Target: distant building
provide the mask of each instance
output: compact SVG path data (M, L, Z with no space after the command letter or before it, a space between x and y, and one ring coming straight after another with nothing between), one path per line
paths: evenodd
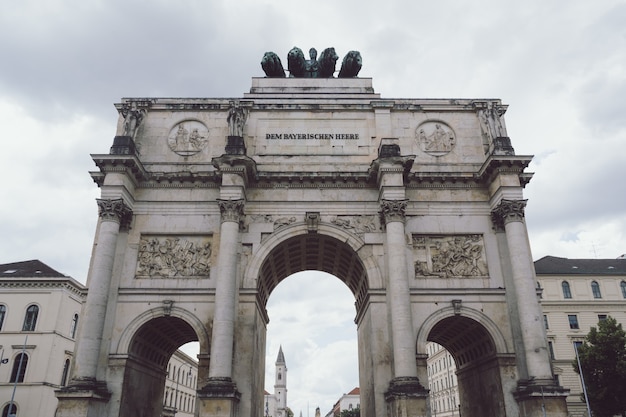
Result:
M196 405L196 397L198 370L198 363L182 351L177 350L169 360L167 370L167 376L165 386L163 407L164 411L163 416L189 417L193 417Z
M54 415L57 403L54 391L67 384L72 363L75 340L81 307L86 295L86 288L75 280L55 270L38 260L31 260L0 265L0 354L2 359L0 366L0 407L3 417L14 414L20 417L49 417Z
M428 387L430 391L430 406L433 417L437 416L446 417L459 416L459 394L455 361L449 352L439 344L430 341L427 345L428 357L427 361L428 383Z
M325 417L335 417L340 416L341 412L345 410L352 410L360 407L360 387L356 387L346 394L343 394L333 406L332 410L327 413Z
M287 417L287 370L285 358L281 346L279 350L275 366L275 377L274 394L270 394L265 390L263 416L268 417Z
M621 325L626 326L626 260L622 255L617 259L572 259L547 256L535 262L537 280L542 289L541 302L544 323L548 339L548 346L552 360L554 374L562 386L571 390L567 400L570 416L574 417L587 416L585 403L581 400L582 386L580 378L573 368L572 363L575 359L574 345L582 342L592 327L608 316L615 318Z

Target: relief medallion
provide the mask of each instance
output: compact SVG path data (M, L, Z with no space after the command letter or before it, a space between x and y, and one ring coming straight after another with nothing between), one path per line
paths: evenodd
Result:
M203 123L193 120L185 120L175 125L171 130L168 136L168 144L171 150L181 156L190 156L196 154L206 147L208 140L208 129Z
M421 150L426 153L435 156L441 156L450 152L454 147L456 143L456 140L454 132L448 125L440 121L426 121L418 126L416 130L416 138Z

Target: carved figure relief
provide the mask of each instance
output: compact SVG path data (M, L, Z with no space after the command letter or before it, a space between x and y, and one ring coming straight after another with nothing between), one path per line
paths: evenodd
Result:
M243 137L243 133L245 124L248 116L248 110L241 106L240 101L230 101L229 106L229 113L228 111L227 121L229 129L229 136Z
M421 150L433 156L441 156L450 152L454 147L456 143L455 135L453 131L449 126L442 122L426 121L418 126L416 130L416 138Z
M488 277L488 272L483 239L482 235L472 235L436 236L413 235L413 244L415 275L417 277L460 278L477 277Z
M276 219L274 222L274 230L287 226L295 222L297 218L293 217L283 217Z
M190 156L199 152L204 149L208 142L208 129L204 124L198 121L186 120L175 125L171 130L168 136L168 144L171 150L181 156Z
M379 216L371 215L364 215L362 216L338 216L331 220L331 223L344 229L352 232L360 236L361 236L365 233L377 232L380 228Z
M204 237L173 237L143 236L140 240L136 273L137 278L176 278L199 277L208 277L210 273L212 247L210 238Z

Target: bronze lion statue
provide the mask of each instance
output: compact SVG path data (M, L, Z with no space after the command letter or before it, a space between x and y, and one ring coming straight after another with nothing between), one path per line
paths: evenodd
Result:
M273 52L266 52L262 58L261 65L267 77L275 77L279 78L287 76L286 75L281 61L277 54Z
M359 51L349 51L344 58L338 76L340 78L351 78L357 76L362 66L362 59Z

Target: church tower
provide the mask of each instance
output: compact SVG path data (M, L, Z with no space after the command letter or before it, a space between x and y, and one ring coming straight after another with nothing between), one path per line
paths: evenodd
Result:
M274 392L276 400L276 417L284 417L288 414L286 413L287 401L287 368L281 345L279 351L275 365L276 366L275 379Z

